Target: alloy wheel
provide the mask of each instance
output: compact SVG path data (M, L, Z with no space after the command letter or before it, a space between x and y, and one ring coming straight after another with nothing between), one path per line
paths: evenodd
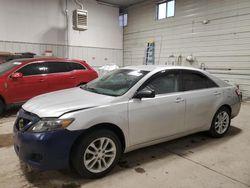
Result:
M222 134L226 132L229 126L230 118L227 112L223 111L221 111L217 116L215 122L215 130L218 134Z
M99 173L104 171L109 168L112 164L116 157L116 154L117 152L115 143L109 138L105 137L101 137L101 138L96 139L90 143L84 153L83 160L85 166L87 170L93 173Z

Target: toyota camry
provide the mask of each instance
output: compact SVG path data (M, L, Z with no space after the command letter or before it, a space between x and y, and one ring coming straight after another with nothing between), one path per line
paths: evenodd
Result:
M223 137L229 129L231 119L238 115L240 108L241 93L237 87L221 80L205 71L187 67L151 66L135 66L122 68L109 73L83 86L54 92L37 96L24 104L18 114L14 127L14 148L20 159L32 167L44 170L59 169L72 167L82 176L86 178L97 178L103 176L112 170L123 153L147 146L163 142L197 132L206 131L213 137Z

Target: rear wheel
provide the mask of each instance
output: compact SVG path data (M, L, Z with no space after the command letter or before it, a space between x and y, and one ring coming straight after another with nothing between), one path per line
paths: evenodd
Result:
M121 155L121 144L119 139L115 133L109 130L96 130L91 133L83 138L79 144L73 149L72 158L72 163L75 170L82 176L86 178L97 178L101 177L105 175L112 170L117 163Z
M216 138L219 138L224 136L228 130L230 126L231 120L230 111L229 109L225 107L221 107L216 113L213 119L212 124L209 131L209 135Z

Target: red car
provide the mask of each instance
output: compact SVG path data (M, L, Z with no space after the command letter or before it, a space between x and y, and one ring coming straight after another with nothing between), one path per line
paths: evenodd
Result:
M6 107L17 104L21 104L33 97L41 94L58 90L75 87L88 82L98 77L98 75L96 71L84 61L80 60L74 60L58 58L43 58L35 59L16 59L5 63L0 65L0 115Z

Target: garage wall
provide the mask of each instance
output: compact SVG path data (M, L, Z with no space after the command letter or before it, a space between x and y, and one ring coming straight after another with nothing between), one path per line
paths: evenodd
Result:
M176 64L200 67L206 67L208 71L225 80L238 84L243 92L245 100L250 97L250 5L250 0L176 0L176 11L174 17L161 20L156 20L156 6L153 0L146 0L145 2L132 6L128 8L128 25L124 30L124 65L132 65L143 64L145 61L146 45L148 41L155 41L156 48L155 51L155 64ZM188 63L185 58L191 54L196 60L192 63ZM208 24L204 24L202 20L209 20Z
M43 54L45 50L52 50L54 55L60 57L80 58L86 60L94 66L100 66L107 63L114 63L122 66L123 30L119 25L118 16L119 18L119 10L118 8L101 5L92 0L84 0L84 8L88 10L89 18L89 29L82 32L72 30L72 10L78 8L73 0L21 0L0 0L0 51L21 52L34 52L39 55ZM66 8L68 11L68 26L67 23L67 17L65 13Z

